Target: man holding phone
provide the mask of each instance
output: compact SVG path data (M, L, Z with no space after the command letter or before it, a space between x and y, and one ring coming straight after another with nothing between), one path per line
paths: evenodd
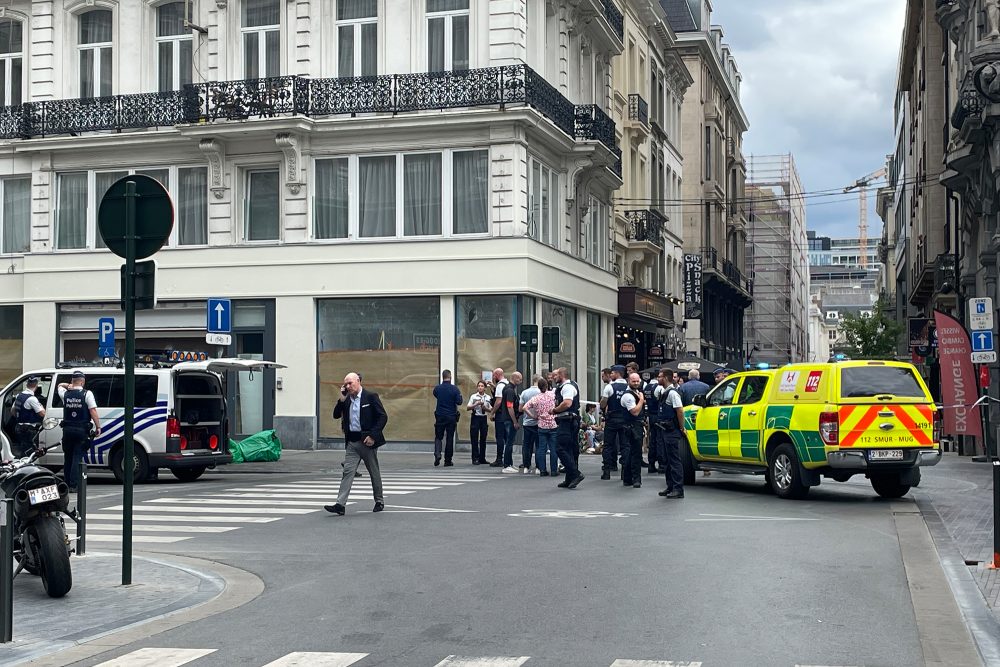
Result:
M384 509L383 490L376 449L385 443L383 432L388 420L387 414L377 394L363 389L358 374L350 373L345 377L340 398L333 409L333 419L340 419L345 437L345 463L336 504L323 506L327 511L341 516L345 514L348 497L359 465L363 460L370 475L375 503L373 511L380 512Z

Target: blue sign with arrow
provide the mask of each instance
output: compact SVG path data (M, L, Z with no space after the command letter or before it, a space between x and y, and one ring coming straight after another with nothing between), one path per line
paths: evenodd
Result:
M207 331L210 333L231 333L232 329L232 308L230 299L210 298L207 302Z
M972 331L971 334L973 352L986 352L994 350L994 339L993 332L989 330L984 330L982 331Z

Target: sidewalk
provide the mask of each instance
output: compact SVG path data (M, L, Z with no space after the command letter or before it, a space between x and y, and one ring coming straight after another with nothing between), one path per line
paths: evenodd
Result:
M0 645L0 666L14 665L73 647L134 625L194 607L219 596L226 589L226 581L216 574L170 563L166 558L136 556L133 560L133 585L121 587L121 554L93 552L83 557L72 557L73 589L62 599L52 599L47 596L38 577L22 573L15 580L14 592L13 643Z

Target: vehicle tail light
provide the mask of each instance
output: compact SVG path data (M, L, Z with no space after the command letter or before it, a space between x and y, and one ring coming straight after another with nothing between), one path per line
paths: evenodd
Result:
M183 436L180 436L180 449L184 451L187 447L187 438Z
M214 450L218 448L219 442L217 435L212 435L209 439L209 445L210 449Z
M839 414L836 412L825 412L820 414L819 421L819 434L825 445L835 446L839 445Z
M932 437L932 441L936 443L940 443L943 432L943 419L942 412L939 410L934 413Z
M167 437L176 437L180 436L180 425L179 420L175 417L168 417L166 421L166 433Z

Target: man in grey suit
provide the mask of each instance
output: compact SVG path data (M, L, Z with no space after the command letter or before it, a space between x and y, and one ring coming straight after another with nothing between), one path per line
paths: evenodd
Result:
M384 509L383 490L376 449L385 443L383 432L388 420L386 412L377 394L363 389L360 378L356 373L350 373L345 377L340 398L334 407L333 418L340 419L345 437L345 461L336 504L323 506L327 511L341 516L345 514L349 494L359 465L363 460L370 476L375 503L373 511L380 512Z

